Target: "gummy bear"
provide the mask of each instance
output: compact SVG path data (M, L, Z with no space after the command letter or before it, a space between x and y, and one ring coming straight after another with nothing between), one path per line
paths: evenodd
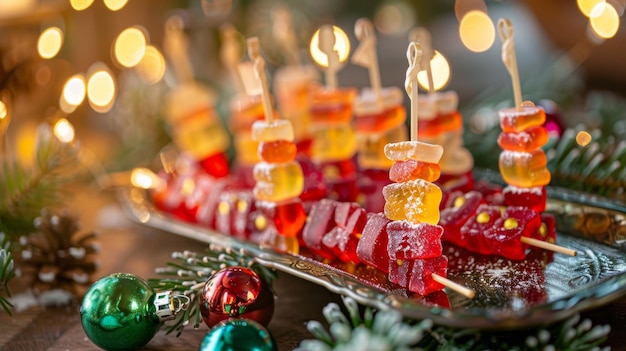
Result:
M543 108L534 106L525 106L520 110L513 108L504 109L499 111L500 123L501 127L504 132L520 132L528 129L532 127L541 126L545 122L546 118Z
M502 132L499 136L497 142L500 147L505 150L521 152L528 152L536 150L548 143L549 137L547 130L542 126L536 126L516 133L514 132Z
M352 119L354 98L355 98L357 91L351 88L344 88L342 89L334 89L330 90L324 89L317 89L313 94L313 101L311 107L311 118L313 124L346 124L350 123Z
M551 175L547 167L547 159L545 153L540 149L529 153L523 152L504 151L500 154L499 161L499 168L502 177L507 184L526 188L547 185L550 181Z
M299 164L295 161L285 163L269 163L261 162L256 164L253 171L253 175L256 182L254 189L254 194L258 200L277 202L291 198L298 197L302 192L304 184L304 179L302 171Z
M428 182L434 182L438 180L441 174L441 171L439 165L434 163L429 163L418 161L413 159L409 159L404 161L396 161L391 167L389 173L389 179L394 182L401 183L417 179L422 179Z
M292 142L285 140L273 140L275 141L263 142L259 143L258 150L259 158L263 161L270 163L284 163L292 161L295 159L297 153L297 149L296 145Z
M392 220L406 220L415 223L426 222L434 225L439 222L439 207L442 197L442 190L434 184L420 179L416 179L403 183L393 183L388 185L383 188L383 195L386 201L384 209L385 216Z
M350 159L355 153L357 149L357 143L356 136L352 127L350 124L342 124L342 125L318 127L312 127L313 138L312 151L311 149L312 157L316 162L323 162Z
M384 153L384 149L385 145L407 139L408 137L406 126L400 125L389 130L377 133L357 133L358 153L358 164L363 169L384 169L388 170L392 165L393 161L388 159Z

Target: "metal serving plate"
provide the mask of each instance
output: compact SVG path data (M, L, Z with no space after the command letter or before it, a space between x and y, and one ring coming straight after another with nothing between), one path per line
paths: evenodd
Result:
M557 217L557 244L579 251L576 257L533 250L523 262L470 253L462 249L444 245L444 253L449 259L448 278L475 290L477 296L471 300L447 289L425 297L412 294L405 289L388 282L383 273L364 265L332 265L315 260L305 252L300 255L286 254L182 221L156 210L145 191L134 188L120 188L119 199L127 214L133 219L146 225L209 244L244 250L262 264L323 286L333 292L354 298L359 303L379 309L396 309L408 318L419 319L428 318L441 325L489 329L505 329L520 328L549 323L566 318L580 311L600 306L623 296L626 291L626 207L586 195L559 189L549 189L548 211Z

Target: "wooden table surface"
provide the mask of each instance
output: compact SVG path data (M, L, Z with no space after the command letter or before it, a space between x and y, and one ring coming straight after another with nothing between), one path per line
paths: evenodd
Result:
M201 252L204 244L130 222L124 217L111 194L86 191L77 195L73 201L82 205L77 207L82 231L97 230L100 234L100 267L94 278L117 272L129 272L145 278L155 277L154 268L165 265L173 251L191 250ZM87 339L80 323L79 302L68 306L52 307L33 307L10 316L0 312L0 351L26 350L73 351L100 349ZM303 340L311 337L305 326L308 320L323 321L322 308L330 302L340 303L340 297L317 285L281 272L274 285L277 299L274 317L268 328L279 345L279 350L292 350ZM609 346L614 350L626 350L626 335L623 331L626 321L626 297L599 308L584 312L582 317L591 319L594 324L610 324L612 329L609 339L605 346ZM200 329L187 328L179 338L159 332L143 350L197 350L208 329L204 324Z

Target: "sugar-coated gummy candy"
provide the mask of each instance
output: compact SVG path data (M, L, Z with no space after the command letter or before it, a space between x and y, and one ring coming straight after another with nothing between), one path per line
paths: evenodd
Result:
M313 101L311 107L311 120L313 124L320 124L329 125L333 124L340 125L348 124L352 121L354 99L357 93L356 89L349 88L331 89L319 89L314 92L312 97Z
M443 277L447 277L447 263L448 261L446 256L438 256L440 257L425 259L419 259L404 261L400 260L390 261L389 272L389 279L390 281L421 295L426 295L441 290L445 287L431 278L433 273Z
M264 120L260 121L255 121L252 126L252 139L259 142L267 142L277 140L294 141L294 134L291 122L287 120L275 119L270 122Z
M215 229L220 232L234 236L240 239L247 239L249 232L248 222L250 213L255 210L255 200L251 191L247 190L242 190L234 189L225 191L220 194L219 201L216 212Z
M396 161L402 161L410 159L430 163L438 163L443 153L443 146L415 141L404 141L400 142L387 144L384 149L385 156L391 160Z
M360 260L356 252L359 238L367 220L367 212L356 203L345 203L337 202L335 212L335 227L323 236L322 241L323 245L331 250L336 258L344 262L360 263Z
M255 121L264 120L264 109L261 95L237 94L229 101L230 119L229 127L232 131L236 131L235 137L238 137L239 133L250 133L252 125Z
M439 220L439 207L442 197L442 192L440 188L434 184L420 179L416 179L402 183L393 183L388 185L383 188L383 195L386 201L384 210L385 215L392 220L406 220L413 223L417 223L424 222L432 224L437 224Z
M228 148L229 142L228 136L220 122L216 120L209 123L207 114L202 113L192 119L185 120L185 124L172 128L172 139L179 149L192 155L195 159L199 160L218 152L222 152Z
M546 118L543 108L534 106L525 106L520 110L513 108L503 109L499 111L500 124L503 131L506 132L520 132L528 129L532 127L541 126L545 122Z
M472 154L463 145L463 141L462 130L458 130L442 134L438 143L443 147L444 152L439 163L442 173L449 174L459 175L471 171L474 164L474 160Z
M368 212L375 213L382 212L384 209L385 202L382 190L385 186L391 183L388 174L389 174L388 170L382 169L363 169L356 182L359 193L359 197L357 201L362 204L363 208Z
M253 175L256 182L254 189L254 194L258 200L277 202L299 196L302 192L304 184L304 179L302 171L299 164L295 161L277 164L262 162L257 163L254 167L253 171Z
M494 241L485 239L485 233L494 226L495 222L502 216L503 207L484 204L481 204L477 209L474 216L466 221L461 228L461 240L466 244L465 248L470 251L486 255L490 255L494 253L493 242Z
M387 273L389 269L389 256L387 247L388 241L387 228L387 224L391 222L383 213L373 213L369 215L357 247L357 254L360 260L367 264Z
M522 188L510 185L503 189L504 203L508 206L523 206L538 212L542 212L546 209L547 197L546 188L543 186Z
M387 248L390 260L406 260L430 258L438 257L442 255L442 250L441 237L443 233L443 229L441 226L424 223L415 224L405 221L392 221L387 224L388 244Z
M312 135L313 141L311 155L315 162L324 162L342 160L351 158L356 153L357 145L356 135L350 124L343 124L334 126L312 127Z
M411 159L394 162L389 171L389 179L394 182L401 183L416 179L422 179L428 182L434 182L438 180L441 174L441 170L438 164L419 161Z
M387 158L384 153L385 145L408 139L408 132L405 125L399 125L389 130L378 133L357 133L358 153L358 164L363 169L384 169L388 170L392 165L393 161Z
M371 114L357 115L355 118L355 128L360 133L381 133L397 127L404 124L406 117L406 111L403 105L395 105L377 114Z
M259 201L255 204L258 209L267 219L271 221L279 234L284 236L295 237L300 233L306 221L307 215L303 205L299 198L285 201L279 203L264 201Z
M484 232L484 238L492 243L491 244L493 254L513 260L523 260L526 256L526 249L529 247L521 241L521 237L532 237L536 231L540 229L541 221L538 213L528 208L515 206L506 208L501 217L496 220L492 226Z
M442 238L443 241L450 242L461 247L466 247L467 243L461 233L461 227L473 216L480 205L485 203L484 199L482 194L476 191L471 191L467 193L457 192L455 196L451 196L445 208L441 210L439 224L444 228L444 232Z
M505 151L499 155L499 167L500 173L503 179L507 184L519 187L534 187L546 185L550 182L551 176L550 172L547 168L547 158L543 150L537 150L528 153L524 152Z
M302 236L303 242L305 243L306 247L325 258L333 258L332 252L324 251L323 248L322 240L325 234L329 232L335 226L334 217L334 213L336 206L336 201L328 199L323 199L314 203L309 212L309 219L306 223L303 229Z
M523 152L530 152L539 149L547 143L549 139L549 135L546 129L542 126L535 126L519 132L504 132L500 133L497 142L500 147L505 150Z
M249 132L247 133L241 133L237 135L234 139L235 151L236 157L235 157L237 164L242 165L253 165L260 161L258 153L258 149L259 143L253 140Z
M449 113L443 114L438 114L435 118L427 120L425 118L424 120L420 119L418 121L418 129L419 137L427 137L462 129L462 125L463 123L461 115L458 111L454 111Z
M295 159L297 153L297 149L296 145L292 142L285 140L275 140L273 141L265 142L261 142L258 147L259 158L264 161L270 163L283 163L291 161Z

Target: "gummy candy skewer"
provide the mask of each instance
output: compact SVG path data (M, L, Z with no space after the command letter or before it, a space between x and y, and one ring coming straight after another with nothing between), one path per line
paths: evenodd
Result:
M561 246L529 237L521 236L520 241L525 244L552 251L572 256L577 256L577 251L572 249Z
M421 46L418 42L411 42L408 47L407 52L407 57L409 64L406 74L405 81L405 89L407 92L411 101L410 110L410 141L417 141L418 137L418 90L417 75L420 70L420 60L422 55Z
M337 86L337 82L336 73L339 69L340 60L338 52L334 48L336 40L332 25L323 25L319 31L319 48L323 53L327 55L328 65L325 71L326 87L329 89L335 89Z
M374 93L377 97L380 96L381 90L381 81L378 60L376 50L376 37L374 32L374 28L370 20L366 18L360 18L355 25L355 33L360 43L359 47L355 51L351 58L352 62L358 65L363 66L368 68L371 88Z
M265 70L265 61L260 54L260 46L258 37L252 37L247 40L248 52L251 59L254 63L254 71L256 76L261 83L263 105L265 116L266 122L272 122L273 116L269 91L267 80L267 76Z
M240 45L237 39L237 32L231 24L225 24L220 27L221 38L223 43L220 52L220 57L225 66L226 66L233 76L236 87L238 93L245 93L245 86L238 68L242 54Z
M503 43L502 48L502 59L511 77L512 81L515 105L515 107L519 112L522 108L522 96L517 62L514 43L513 32L513 26L511 22L508 18L501 18L498 22L498 29L500 37Z
M422 27L419 27L412 30L409 36L409 40L420 43L422 51L422 55L420 61L420 68L423 68L427 72L428 90L429 94L434 93L435 91L434 86L434 82L431 65L431 61L433 57L434 53L432 47L431 40L431 36L428 30Z

